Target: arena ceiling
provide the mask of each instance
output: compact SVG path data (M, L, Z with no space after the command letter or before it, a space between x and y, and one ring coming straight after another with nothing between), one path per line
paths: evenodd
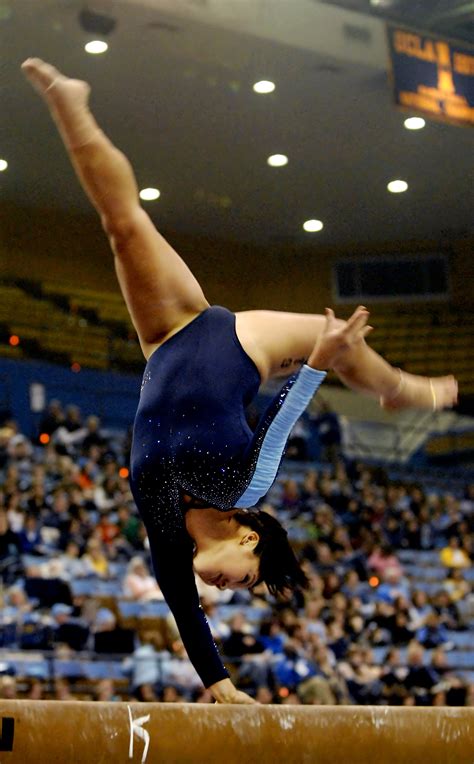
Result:
M394 108L387 73L388 52L382 11L394 12L388 0L378 0L377 8L367 0L122 0L0 0L0 157L10 162L7 171L0 174L0 199L15 204L84 212L91 209L76 181L44 105L23 79L19 66L26 57L37 54L72 75L87 79L93 87L92 107L104 129L132 160L140 187L155 186L161 190L160 200L143 204L161 229L269 244L273 242L311 242L318 246L345 247L404 239L442 239L474 235L473 130L429 121L425 130L410 132L402 126L407 115ZM399 20L417 21L409 9L438 6L437 31L453 35L457 18L469 29L463 11L474 4L452 0L395 0ZM110 48L104 56L89 56L83 46L92 36L82 28L77 17L84 8L113 17L117 26L106 38ZM262 78L276 82L274 94L257 96L251 85ZM398 195L388 194L386 184L397 177L407 179L409 192ZM310 217L324 221L324 230L314 235L303 232L302 223ZM277 170L266 165L268 155L286 153L290 164ZM443 6L454 11L443 20Z

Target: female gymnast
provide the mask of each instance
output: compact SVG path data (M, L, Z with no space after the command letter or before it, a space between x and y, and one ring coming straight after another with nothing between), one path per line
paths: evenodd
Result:
M349 387L377 396L385 408L417 407L435 409L452 406L457 400L457 384L452 376L428 380L396 370L366 345L368 311L361 306L346 323L337 319L329 309L325 315L304 315L260 310L233 313L224 308L209 305L198 282L176 252L157 231L140 205L136 182L128 160L104 135L88 108L89 86L84 82L68 78L40 59L28 59L23 65L24 73L48 105L82 186L99 214L113 251L118 280L147 361L135 423L131 461L131 487L139 511L147 529L155 574L177 623L186 650L202 680L219 703L250 703L255 702L233 685L221 661L199 602L194 573L207 583L222 588L251 588L263 580L275 595L307 583L280 524L267 513L251 510L274 481L289 432L331 367ZM260 384L271 377L286 375L296 372L286 383L252 433L246 422L243 410L257 392Z

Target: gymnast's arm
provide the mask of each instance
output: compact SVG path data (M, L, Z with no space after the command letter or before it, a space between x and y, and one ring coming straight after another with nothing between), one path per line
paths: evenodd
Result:
M220 657L203 610L200 605L199 597L196 587L192 563L193 550L191 541L183 528L172 541L164 534L153 533L150 539L155 575L165 598L175 618L182 641L190 659L206 688L210 688L216 700L222 703L254 703L252 699L244 693L238 691L232 683Z

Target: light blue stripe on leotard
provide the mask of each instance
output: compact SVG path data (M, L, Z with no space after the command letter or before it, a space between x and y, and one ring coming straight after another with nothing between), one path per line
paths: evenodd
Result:
M322 383L326 376L326 372L320 371L304 365L301 369L293 386L289 392L284 402L269 427L262 443L253 476L245 492L235 504L236 507L253 507L261 497L265 495L275 480L286 443L292 429L297 420L306 408L314 394Z

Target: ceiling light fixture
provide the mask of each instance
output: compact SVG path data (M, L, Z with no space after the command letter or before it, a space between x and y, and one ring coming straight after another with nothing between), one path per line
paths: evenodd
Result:
M266 80L262 80L257 82L253 85L253 89L256 93L261 94L267 94L272 93L275 89L275 84L271 81Z
M406 181L400 180L394 180L389 183L387 187L391 193L402 193L408 190L408 185Z
M8 166L8 162L6 160L2 159L0 159L0 172L2 172L6 170Z
M419 117L412 117L406 119L404 123L405 128L409 130L418 130L422 129L426 126L426 122L423 118Z
M140 191L139 195L142 200L147 201L153 201L159 198L161 194L159 190L155 188L149 187L150 188L145 188Z
M275 167L281 167L287 165L289 160L287 156L283 154L275 154L268 157L267 162L270 166Z
M321 231L323 229L324 225L322 221L314 219L306 221L303 225L304 230L307 232L313 233Z
M85 50L90 54L96 55L104 53L108 50L108 45L106 42L99 40L89 41L85 46Z

